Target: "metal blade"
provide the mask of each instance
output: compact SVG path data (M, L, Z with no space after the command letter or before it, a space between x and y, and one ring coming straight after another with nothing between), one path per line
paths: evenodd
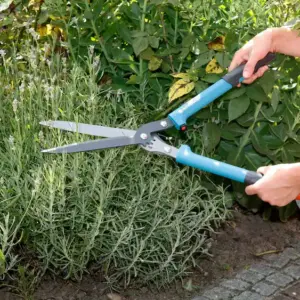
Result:
M124 136L126 137L121 137L102 139L93 141L89 141L81 143L76 143L59 147L43 150L42 151L42 152L51 153L71 153L78 152L91 151L95 150L111 148L124 146L136 144L134 138L128 137Z
M93 125L81 123L72 122L64 121L43 121L39 124L46 126L56 128L63 130L75 132L97 136L108 137L118 137L125 136L132 137L137 132L134 130L122 129L103 126Z

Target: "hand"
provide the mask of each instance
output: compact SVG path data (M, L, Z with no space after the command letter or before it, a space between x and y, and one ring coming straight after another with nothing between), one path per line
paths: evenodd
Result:
M295 200L300 192L300 166L299 162L294 164L281 164L273 166L263 167L259 168L256 172L264 174L264 176L254 184L247 187L245 191L249 195L253 195L257 194L262 200L269 203L274 206L278 206L281 207L286 205Z
M249 84L258 78L262 76L268 70L268 66L261 67L255 74L253 74L256 65L258 61L264 58L269 52L273 52L273 35L271 29L267 29L254 37L254 38L244 45L241 49L236 52L232 61L229 67L229 71L234 69L241 64L247 62L244 69L243 76L246 80L243 81L243 83Z

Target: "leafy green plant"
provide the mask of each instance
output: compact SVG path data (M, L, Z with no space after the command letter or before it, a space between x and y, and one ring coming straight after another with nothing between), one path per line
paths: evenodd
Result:
M95 269L101 270L111 285L121 284L128 286L134 278L136 283L154 282L158 285L167 283L178 277L183 276L198 255L209 255L209 235L228 215L228 208L231 198L224 188L216 186L203 176L180 167L170 159L149 154L135 147L71 155L45 155L39 151L43 148L86 140L86 136L42 128L38 123L43 120L62 119L118 127L137 128L145 119L146 106L143 101L134 106L126 94L109 92L96 82L101 65L94 53L90 52L86 59L87 66L83 69L78 63L68 67L66 60L56 53L48 58L45 50L25 44L9 58L6 54L1 57L2 66L0 73L4 88L0 94L2 109L0 113L2 142L0 146L0 162L2 181L0 196L3 200L0 211L14 214L19 225L16 232L22 234L21 243L34 253L40 262L42 271L52 271L65 277L79 279L92 263ZM20 276L27 282L26 275L21 267ZM15 248L11 248L10 253L14 254ZM19 289L25 290L22 284Z

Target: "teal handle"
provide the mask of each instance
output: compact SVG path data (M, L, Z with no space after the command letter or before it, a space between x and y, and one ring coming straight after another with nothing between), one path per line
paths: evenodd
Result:
M186 145L182 145L179 149L176 156L176 161L179 163L196 168L200 170L208 172L214 174L243 183L247 183L247 179L252 172L242 168L238 167L225 163L196 154L191 151L190 147Z
M171 120L176 128L179 129L186 124L188 118L193 115L197 112L222 95L231 89L232 85L223 79L221 79L184 104L174 111L168 115Z

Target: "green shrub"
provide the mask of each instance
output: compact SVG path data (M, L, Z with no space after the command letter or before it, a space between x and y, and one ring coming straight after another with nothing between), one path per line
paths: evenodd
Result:
M128 285L133 278L142 283L155 281L159 286L183 275L198 255L206 255L209 248L208 239L210 234L228 215L227 207L231 199L224 189L216 186L195 172L180 168L170 159L150 154L136 147L70 155L47 155L41 153L40 149L83 140L89 137L42 128L38 123L43 120L60 119L119 127L137 128L140 122L144 121L147 108L143 103L133 106L126 95L109 93L96 83L96 75L101 66L92 53L87 59L88 73L75 63L70 69L57 53L45 60L45 52L41 49L24 45L19 52L10 57L2 56L3 67L0 74L3 85L0 96L2 107L0 114L1 123L0 130L3 139L0 145L1 184L0 189L1 206L0 211L1 215L9 214L15 218L17 226L10 242L16 242L21 236L21 242L36 255L45 271L50 270L67 278L80 278L91 264L103 271L109 283ZM3 254L6 259L15 253L16 247L3 247ZM0 235L2 246L5 239Z

